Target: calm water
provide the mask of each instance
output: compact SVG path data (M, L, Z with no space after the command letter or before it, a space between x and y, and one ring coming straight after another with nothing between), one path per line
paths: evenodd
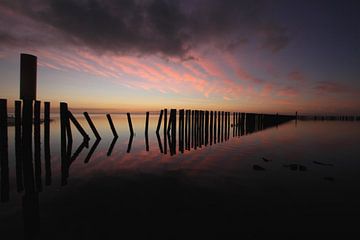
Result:
M81 151L71 164L67 176L62 169L60 147L60 121L56 116L51 124L51 176L44 166L43 130L41 150L41 192L27 196L17 190L15 155L15 127L9 127L9 168L10 184L9 201L0 203L0 239L193 239L228 239L234 235L239 239L260 239L271 237L298 239L333 236L343 236L359 233L360 201L360 126L360 122L314 121L293 121L255 133L233 138L231 128L228 141L185 151L181 153L177 147L175 155L171 155L168 147L167 154L162 153L164 146L163 132L161 128L161 149L155 133L158 116L150 116L149 137L149 150L146 149L144 133L145 115L132 115L135 134L129 150L129 133L126 115L112 115L119 136L110 154L109 149L114 139L105 115L91 115L102 139L90 157L89 153L94 142L91 131L83 117L79 115L78 120L92 138L87 149L81 147L82 137L73 127L74 142L72 146L72 154Z

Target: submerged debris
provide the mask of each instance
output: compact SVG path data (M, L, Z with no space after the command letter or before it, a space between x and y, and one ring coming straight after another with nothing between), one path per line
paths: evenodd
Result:
M314 164L317 164L323 166L335 166L333 164L320 162L316 161L313 161Z
M262 160L266 162L269 162L273 160L268 159L263 157Z
M289 168L290 170L295 171L299 170L300 171L307 171L307 167L303 165L297 164L287 164L289 165L284 164L283 167Z
M266 169L258 165L253 165L253 170L259 171L263 171Z

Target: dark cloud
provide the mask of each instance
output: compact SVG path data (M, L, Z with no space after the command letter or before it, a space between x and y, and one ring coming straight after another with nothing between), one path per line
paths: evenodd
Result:
M10 12L11 17L7 18L0 18L1 25L8 25L14 16L19 16L23 19L28 19L36 23L32 32L27 28L28 34L20 35L5 29L0 29L0 45L8 44L9 40L23 42L24 38L33 38L32 44L46 42L51 45L62 43L91 48L99 52L107 52L141 54L158 54L169 56L188 57L189 50L195 48L199 45L208 44L224 47L224 49L232 49L238 45L247 42L249 38L256 36L260 38L261 46L275 52L285 47L289 40L284 29L268 19L264 19L262 12L267 10L263 0L222 1L214 0L112 0L107 1L87 0L64 0L60 1L52 0L17 0L0 2L0 10ZM17 21L14 28L29 24L25 21L21 22ZM54 38L55 31L57 36L62 36Z
M302 72L298 71L293 71L288 74L288 78L292 81L300 82L304 82L306 80L304 74Z

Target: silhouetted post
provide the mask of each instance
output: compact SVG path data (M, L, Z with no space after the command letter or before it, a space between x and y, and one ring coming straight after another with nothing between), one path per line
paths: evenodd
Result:
M171 129L172 145L173 154L176 154L176 109L171 109L171 120L172 124Z
M161 138L158 132L156 132L157 140L158 140L158 144L160 152L161 153L163 153L163 149L161 141Z
M244 126L245 122L244 121L245 117L245 113L238 113L237 116L237 121L238 125L237 134L239 136L243 135L242 132L244 128L245 124Z
M80 132L84 139L86 141L90 140L90 139L88 135L77 120L69 110L67 113L69 118L73 123L78 130Z
M167 110L165 107L164 112L164 129L163 127L164 135L164 154L167 154L167 135L166 137L167 129Z
M114 138L118 138L118 134L117 133L114 125L110 114L106 114L106 116L108 120L111 130L113 134Z
M91 129L96 137L96 139L101 139L101 138L96 128L89 115L87 112L83 112L84 115Z
M35 171L35 175L37 191L40 192L42 191L41 167L41 146L40 125L40 114L41 102L39 101L35 101L34 108L34 149L35 151L34 155Z
M127 113L127 117L129 128L130 134L133 135L134 135L133 127L131 119L130 113Z
M217 127L216 129L217 121L217 111L214 111L214 127L213 125L214 129L214 144L216 144L216 134L217 130L216 132Z
M194 148L195 130L194 132L195 126L195 112L193 109L191 112L191 148Z
M15 101L15 151L16 171L16 175L17 191L22 193L23 189L23 173L22 160L21 131L21 108L22 102L20 101Z
M67 166L68 160L67 162L66 139L66 128L68 115L67 112L68 111L67 104L63 102L61 102L60 105L60 121L61 129L60 133L61 139L61 184L64 185L66 184L66 172Z
M198 123L199 125L199 111L197 110L195 110L195 128L194 138L195 144L194 142L194 147L196 150L198 146L199 130Z
M52 176L51 169L51 163L50 144L50 102L44 102L44 147L45 167L45 183L46 185L50 185L51 183L51 174Z
M224 132L224 111L222 111L221 114L221 142L223 142Z
M5 99L0 99L0 155L1 177L1 202L5 202L9 200L9 168L8 163L9 165L8 158L8 139L7 106L7 100Z
M31 192L31 193L35 192L34 177L33 169L32 152L32 131L33 109L33 100L23 100L22 123L22 142L23 164L23 168L24 186L25 192Z
M228 127L227 132L227 139L231 138L230 137L230 125L231 125L230 121L231 117L231 113L229 112L227 112L228 116L227 120L228 118L228 122L227 127Z
M235 112L233 112L233 125L232 123L233 129L233 138L235 135L235 129L236 125L235 120Z
M207 147L209 140L209 111L206 111L205 114L205 144Z
M191 110L188 110L188 116L189 114L188 119L188 146L187 148L190 152L191 145L190 141L191 139L190 134L191 136Z
M149 112L146 112L146 116L145 127L145 135L148 135L148 131L149 119Z
M217 125L218 129L218 135L217 133L218 142L220 142L221 138L221 113L222 112L218 111L218 127Z
M161 110L159 116L158 122L157 126L156 133L160 133L159 132L161 125L163 113L163 110Z
M37 73L37 57L29 54L25 54L23 52L20 56L20 99L25 100L34 100L36 99L36 95Z
M182 110L179 110L179 150L182 154L184 150L184 109L180 109ZM175 117L176 119L176 116Z
M224 137L226 142L227 138L227 128L228 120L227 122L228 116L227 112L223 113L225 114L225 120L224 118L225 122L224 134L225 136Z
M149 116L149 112L146 112L146 116L145 127L145 139L146 151L149 151L149 147L148 132Z
M204 145L204 140L205 130L204 132L205 128L204 126L205 124L205 120L204 122L205 118L204 115L204 111L201 111L201 145Z
M210 114L210 145L212 145L213 139L213 111L211 111Z
M189 115L189 111L187 110L185 110L185 131L184 129L185 133L185 148L187 151L188 147L188 142L189 138L188 131L189 127L188 125Z

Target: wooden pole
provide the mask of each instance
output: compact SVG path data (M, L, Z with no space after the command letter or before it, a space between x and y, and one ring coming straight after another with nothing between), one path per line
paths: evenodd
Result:
M23 167L24 185L25 193L34 193L35 189L32 156L33 158L32 149L32 132L33 110L33 100L23 100L22 123L22 141L23 163Z
M110 114L106 114L106 116L108 120L111 130L115 139L116 137L117 139L118 135L117 133L114 125Z
M45 167L45 185L51 185L51 177L52 173L51 172L51 163L50 144L50 102L44 102L44 147Z
M164 154L167 154L167 135L166 137L167 129L167 110L165 107L164 112L164 125L163 129L164 139Z
M9 181L9 170L8 149L8 131L7 100L5 99L0 99L0 155L1 177L1 201L6 203L9 199L9 192L10 188Z
M96 137L96 139L101 139L101 138L96 128L89 115L88 112L85 112L83 113L91 129Z
M34 108L34 148L35 152L34 153L35 173L35 179L36 183L37 191L40 192L42 191L42 187L41 168L41 146L40 125L40 116L41 102L39 101L35 101Z
M77 120L69 110L68 111L67 113L69 118L70 119L81 134L83 137L85 142L86 141L90 140L90 139L88 135Z
M21 126L21 112L22 102L20 101L15 101L15 151L16 171L16 176L17 190L18 192L22 192L24 188L23 185L23 156L21 138L22 131Z
M161 126L161 125L163 113L163 110L161 110L159 116L159 118L156 131L158 134Z
M135 135L134 134L131 118L130 113L127 113L127 117L130 133L131 135Z
M145 127L145 135L148 135L148 131L149 119L149 112L146 112L146 116Z

